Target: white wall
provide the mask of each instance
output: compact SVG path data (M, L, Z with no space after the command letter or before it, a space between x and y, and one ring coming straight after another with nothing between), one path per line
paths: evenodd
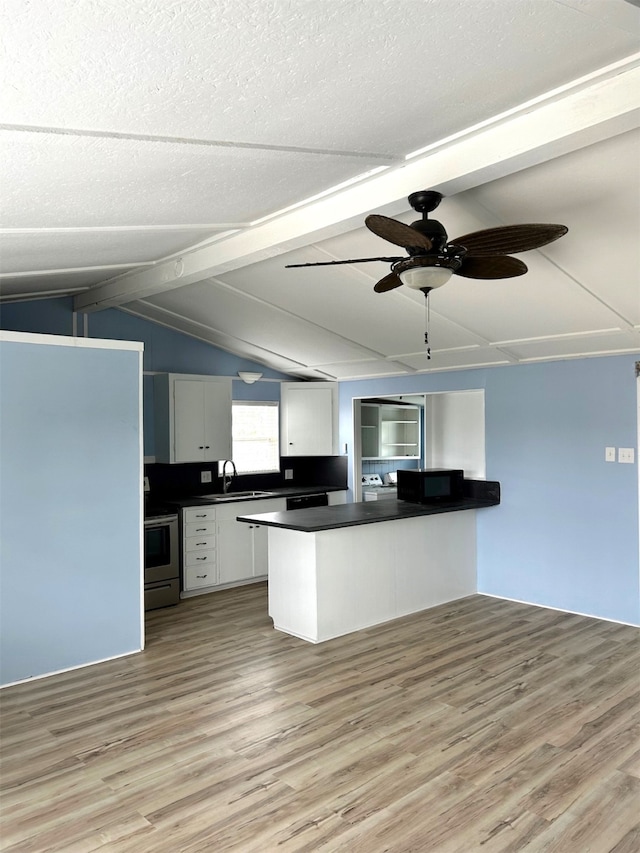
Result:
M484 479L486 470L485 459L485 425L484 390L456 391L438 394L428 394L425 398L425 467L464 468L466 478Z

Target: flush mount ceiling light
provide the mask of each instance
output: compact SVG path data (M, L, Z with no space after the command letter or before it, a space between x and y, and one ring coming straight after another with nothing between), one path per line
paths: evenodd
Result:
M238 374L239 378L246 384L252 384L259 380L263 374L258 372L253 372L239 371Z

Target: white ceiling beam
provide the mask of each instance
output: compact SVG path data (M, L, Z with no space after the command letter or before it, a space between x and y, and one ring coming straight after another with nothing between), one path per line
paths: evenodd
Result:
M569 92L551 93L549 99L481 129L336 193L254 225L217 242L183 253L180 257L158 262L146 270L130 272L96 286L75 297L75 310L87 312L125 304L233 270L335 235L349 227L360 227L365 215L373 211L394 215L407 209L406 197L416 189L433 188L450 195L527 168L640 126L640 67L636 56L626 65L622 64L613 75L610 68L600 78L580 81Z

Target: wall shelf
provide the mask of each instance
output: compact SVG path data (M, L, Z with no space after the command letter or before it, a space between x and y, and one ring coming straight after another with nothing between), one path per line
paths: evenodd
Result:
M419 407L377 403L361 403L361 436L363 460L421 459L420 417Z

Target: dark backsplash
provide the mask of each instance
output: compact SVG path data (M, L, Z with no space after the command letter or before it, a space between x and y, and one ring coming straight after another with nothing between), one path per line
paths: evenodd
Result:
M280 473L240 475L234 479L232 490L242 490L257 489L266 490L284 487L329 486L347 489L347 456L330 456L328 457L280 457ZM144 472L149 479L150 487L150 496L155 500L222 492L222 478L218 476L218 462L206 463L166 464L157 463L146 464ZM211 471L212 483L201 483L201 471ZM285 479L285 470L290 470L294 473L291 479ZM229 465L226 473L230 472Z

